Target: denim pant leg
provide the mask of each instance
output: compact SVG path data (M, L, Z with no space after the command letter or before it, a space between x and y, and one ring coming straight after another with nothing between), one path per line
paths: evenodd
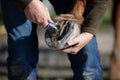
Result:
M69 54L68 56L71 63L71 67L74 73L74 75L73 80L103 80L102 71L102 69L100 63L100 58L99 53L97 47L96 38L94 37L83 49L78 52L78 54L74 55Z
M8 57L7 61L8 65L8 74L9 80L23 80L27 79L28 76L35 72L34 70L36 67L36 66L38 59L38 44L37 35L36 31L37 25L32 23L28 20L26 18L23 12L18 10L13 4L11 1L12 0L1 0L2 5L2 9L4 21L6 30L7 30L8 40ZM31 80L36 80L36 78L32 79L28 79Z

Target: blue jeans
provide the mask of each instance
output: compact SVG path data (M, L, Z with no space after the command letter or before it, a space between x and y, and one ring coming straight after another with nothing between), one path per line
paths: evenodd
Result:
M100 63L100 58L99 53L97 47L96 39L95 37L83 48L76 54L78 55L75 55L69 54L68 57L71 63L71 67L74 73L73 80L103 80L102 69Z
M8 65L8 76L9 80L37 80L36 77L36 65L38 61L38 40L36 31L37 25L29 21L25 16L23 12L16 8L14 4L10 1L12 0L1 0L2 5L2 9L5 26L5 27L7 31L8 41L8 57L7 61ZM74 75L73 80L102 80L102 68L101 70L98 48L97 50L96 38L94 37L82 50L81 49L77 55L73 55L69 54L68 56L71 63L71 67L74 73ZM61 4L59 3L63 0L59 0L61 1L57 3L51 1L51 2L55 8L58 14L62 12L63 10L63 13L67 12L66 10L68 9L60 7L59 7L58 3ZM74 0L68 0L71 2ZM52 0L54 1L56 0Z
M29 78L28 80L37 80L36 77L36 70L35 72L36 65L38 61L38 45L37 30L36 32L37 25L33 23L32 23L25 17L24 13L15 7L11 1L13 0L1 0L3 16L4 20L5 27L7 31L8 41L8 57L7 61L8 65L8 76L9 80L26 80L28 78ZM31 77L32 75L32 79Z

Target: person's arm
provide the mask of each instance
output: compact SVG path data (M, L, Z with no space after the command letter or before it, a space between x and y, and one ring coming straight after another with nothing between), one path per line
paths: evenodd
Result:
M17 8L18 8L23 11L24 11L25 14L28 19L35 23L39 25L43 25L41 26L46 27L48 23L49 22L53 22L50 17L48 9L40 0L13 0L13 2Z
M84 21L81 31L84 32L88 32L94 35L95 35L101 23L104 16L104 14L108 5L109 1L110 0L87 0L87 3L86 8L84 14L85 21Z
M73 45L77 43L78 43L77 45L66 49L62 50L64 53L75 54L81 49L88 43L90 42L90 41L96 33L98 28L99 27L101 22L102 22L103 17L106 10L107 6L109 0L87 0L87 3L84 15L85 19L85 20L82 27L81 31L82 31L80 35L73 39L68 42L69 45Z

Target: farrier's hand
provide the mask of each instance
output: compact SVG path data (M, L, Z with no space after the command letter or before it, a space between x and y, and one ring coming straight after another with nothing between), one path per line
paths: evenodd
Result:
M32 0L30 4L26 7L24 11L27 18L33 22L39 24L37 25L42 25L43 27L47 26L48 22L53 22L50 17L48 9L40 0Z
M68 42L69 46L70 45L78 44L76 45L66 49L62 50L62 52L71 54L75 54L73 55L77 54L77 52L81 49L93 38L93 34L86 32L82 33L80 35L73 39L69 41Z

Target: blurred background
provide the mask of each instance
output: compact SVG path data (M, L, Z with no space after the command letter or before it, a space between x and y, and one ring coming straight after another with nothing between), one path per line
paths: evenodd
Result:
M67 58L67 55L63 54L59 52L55 51L52 50L47 47L44 41L44 29L43 29L40 27L38 27L39 46L39 54L38 71L38 76L40 80L71 80L73 74L70 68L70 64ZM119 80L120 78L120 75L118 75L116 79L114 77L113 79L109 76L111 75L111 68L113 64L114 66L116 65L111 63L112 62L114 63L115 60L115 63L117 59L113 59L117 57L112 57L110 56L117 53L120 54L120 46L118 47L117 48L118 51L114 51L116 50L115 44L119 44L115 42L118 41L120 44L119 40L116 40L120 35L116 36L115 35L115 30L114 26L111 21L112 21L112 15L113 3L114 2L110 1L109 5L105 14L104 19L100 27L96 36L97 36L98 46L100 52L101 58L101 62L104 72L104 80L109 80L111 78L111 80L117 80L115 79ZM6 31L4 27L2 15L1 10L0 8L0 80L7 80L7 78L6 59L8 54L7 49L7 40ZM51 16L54 17L55 15L55 10L54 12L53 8L47 0L43 0L44 2L48 7L50 11ZM118 66L116 62L117 67L117 69L119 70L120 66L119 68L120 65L119 64ZM118 74L120 71L118 71L117 72L116 74ZM112 71L113 73L115 72L113 71ZM119 79L117 79L118 77ZM119 9L120 11L120 8ZM120 29L120 26L119 27Z

